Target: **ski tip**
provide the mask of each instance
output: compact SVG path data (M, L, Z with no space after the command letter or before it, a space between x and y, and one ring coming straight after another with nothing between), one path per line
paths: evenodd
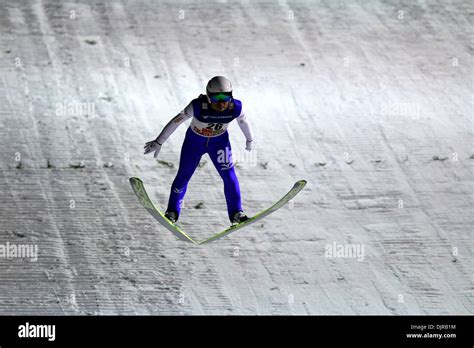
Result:
M303 186L307 184L307 181L303 179L300 180L299 181L298 179L297 184L303 185Z
M140 181L141 183L141 181L142 180L137 177L130 177L129 180L130 183L132 183L136 181Z

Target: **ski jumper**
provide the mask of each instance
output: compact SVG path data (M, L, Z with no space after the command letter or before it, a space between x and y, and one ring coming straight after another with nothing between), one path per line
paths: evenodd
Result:
M229 218L235 213L242 210L240 189L232 158L231 146L227 129L230 122L236 119L247 140L252 142L252 135L250 127L242 110L242 102L236 99L231 100L227 109L223 111L217 111L212 108L205 95L200 95L199 97L191 101L188 106L170 121L165 127L156 140L161 144L176 130L179 125L188 119L193 118L187 132L182 147L178 172L172 184L167 211L174 211L179 215L184 197L186 193L188 183L199 163L203 154L208 153L224 184L224 190Z

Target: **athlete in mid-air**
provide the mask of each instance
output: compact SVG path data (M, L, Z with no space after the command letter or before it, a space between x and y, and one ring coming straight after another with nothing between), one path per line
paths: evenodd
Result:
M193 100L177 115L168 123L156 139L145 144L145 154L153 152L156 159L163 144L174 131L185 121L192 118L191 124L187 131L181 151L179 169L172 185L167 209L165 214L166 218L173 222L178 220L182 204L187 188L188 183L198 165L203 154L208 153L214 165L224 182L224 190L229 218L232 224L243 222L249 218L242 211L240 189L233 162L227 128L230 122L236 119L246 138L246 150L251 152L253 138L249 124L243 111L241 101L233 98L231 81L222 76L214 76L208 83L206 89L206 95L201 94L198 98Z

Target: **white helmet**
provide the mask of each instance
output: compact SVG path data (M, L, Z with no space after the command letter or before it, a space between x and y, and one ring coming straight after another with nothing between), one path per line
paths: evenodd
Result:
M216 93L227 93L232 94L232 85L230 81L226 78L223 76L216 76L209 80L209 81L206 87L206 91L208 96L211 94Z

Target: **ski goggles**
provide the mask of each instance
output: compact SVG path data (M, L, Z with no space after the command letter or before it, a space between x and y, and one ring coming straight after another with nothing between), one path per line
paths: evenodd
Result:
M220 93L211 93L208 95L210 100L214 103L221 102L229 102L232 98L232 93L222 92Z

